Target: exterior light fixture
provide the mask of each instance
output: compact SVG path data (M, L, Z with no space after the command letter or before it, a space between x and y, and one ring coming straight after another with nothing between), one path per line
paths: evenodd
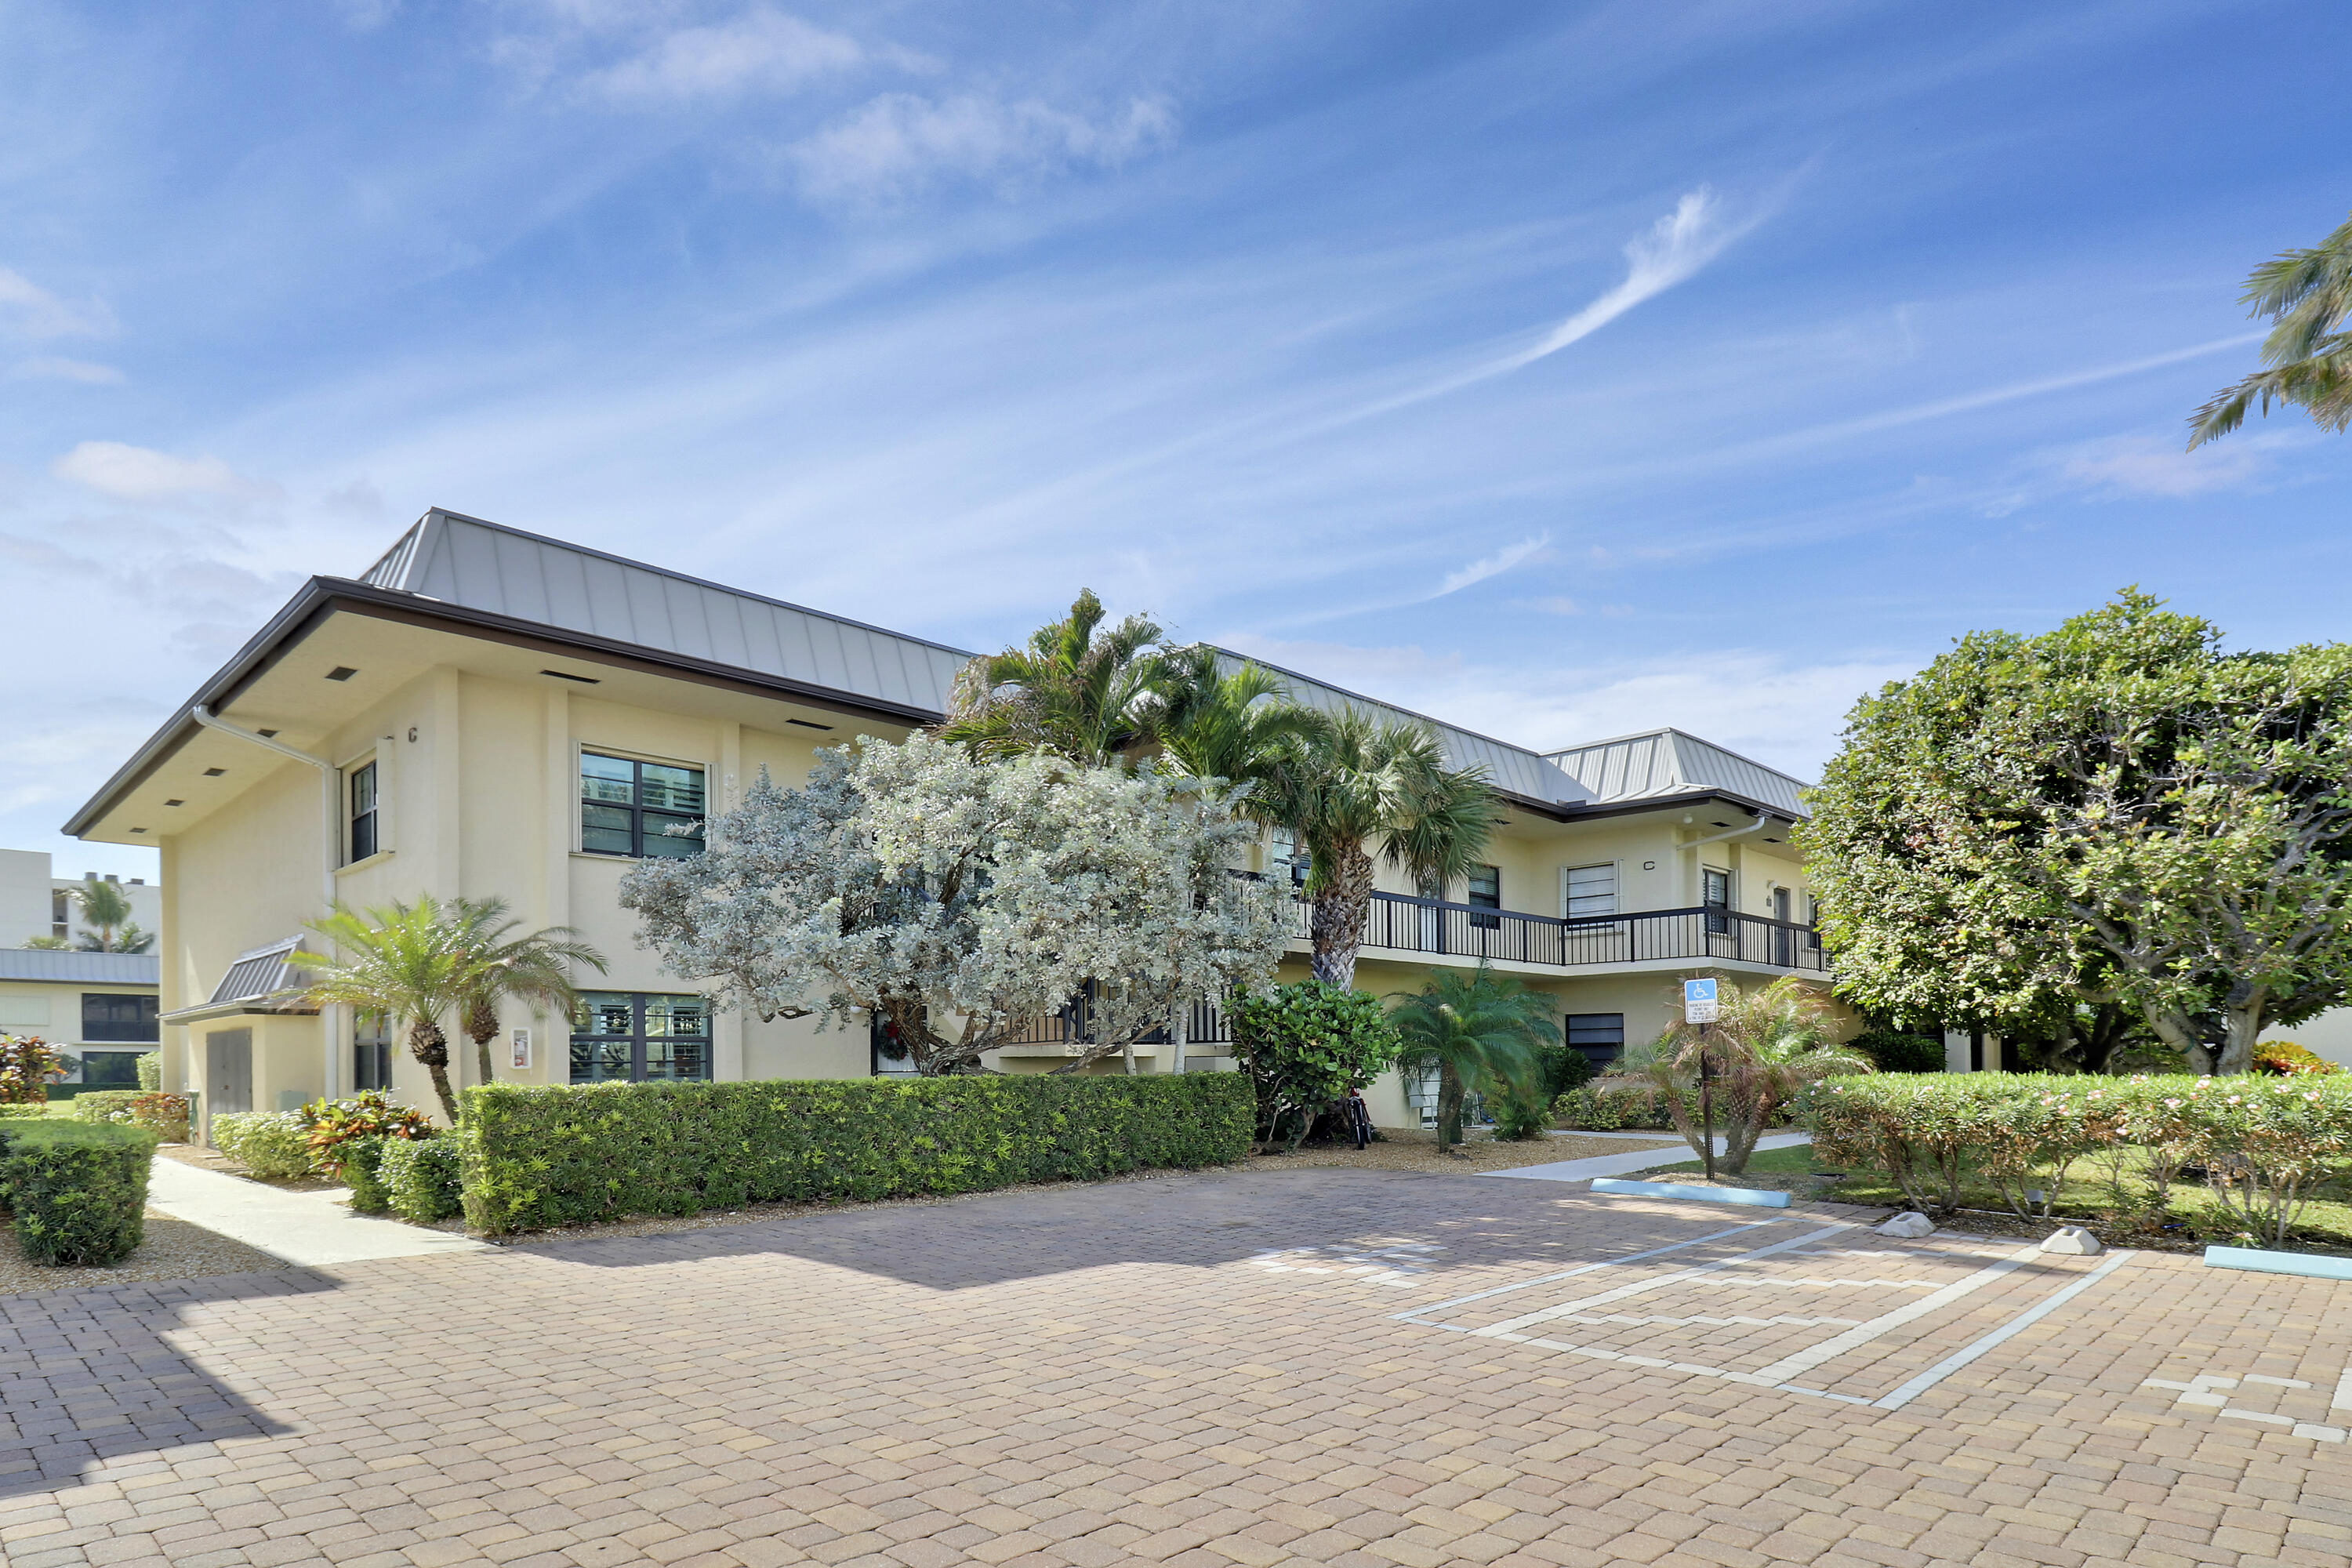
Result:
M356 668L350 667L337 666L327 674L325 679L340 682L348 680L358 672Z
M226 770L219 767L214 767L204 770L204 777L215 777L223 776Z
M169 807L184 806L184 801L181 799L166 799L163 804Z

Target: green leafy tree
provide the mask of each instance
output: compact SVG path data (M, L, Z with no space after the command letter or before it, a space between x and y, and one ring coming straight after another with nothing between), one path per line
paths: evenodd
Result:
M1491 1092L1532 1100L1540 1095L1544 1068L1543 1048L1560 1040L1557 1001L1547 994L1531 991L1514 976L1497 975L1483 964L1472 974L1446 971L1434 975L1420 994L1399 994L1391 1018L1402 1041L1399 1063L1409 1069L1436 1068L1439 1074L1438 1141L1441 1151L1450 1151L1461 1142L1464 1104L1468 1094Z
M1803 1088L1832 1076L1871 1072L1868 1057L1832 1041L1832 1016L1826 999L1794 976L1785 976L1758 990L1718 982L1718 1016L1706 1027L1679 1022L1655 1041L1629 1051L1618 1068L1596 1081L1600 1093L1631 1092L1663 1098L1675 1127L1703 1160L1708 1152L1699 1092L1702 1070L1713 1071L1708 1099L1725 1145L1716 1168L1734 1175L1742 1172L1761 1135Z
M1205 645L1192 645L1167 651L1160 658L1140 712L1168 766L1187 777L1224 781L1236 789L1235 809L1261 822L1271 821L1272 804L1311 755L1310 744L1321 732L1320 716L1288 699L1279 678L1260 666L1245 663L1229 670L1222 668L1217 652Z
M1483 767L1448 767L1437 734L1423 723L1381 720L1351 706L1333 714L1309 713L1299 720L1300 735L1286 744L1286 759L1259 782L1254 795L1266 818L1297 831L1308 852L1312 973L1326 984L1350 990L1374 890L1375 856L1405 868L1425 894L1437 893L1480 861L1490 836L1495 800Z
M343 1005L383 1015L406 1028L410 1054L426 1069L445 1115L453 1126L458 1120L458 1108L448 1073L449 1053L444 1022L460 1005L468 963L467 942L450 906L427 894L410 903L397 901L357 914L338 903L328 917L304 923L341 951L334 956L303 952L299 961L310 976L302 994L320 1005Z
M1367 1086L1396 1058L1402 1041L1395 1027L1375 997L1308 980L1235 994L1227 1005L1237 1061L1252 1080L1256 1093L1258 1142L1264 1146L1279 1141L1295 1150L1324 1109Z
M2302 407L2323 430L2340 431L2352 422L2352 333L2344 330L2347 316L2352 316L2352 221L2346 222L2315 247L2289 250L2254 269L2241 296L2251 315L2274 321L2260 352L2264 367L2215 395L2191 417L2190 449L2238 428L2257 402L2265 416L2273 403Z
M2334 644L2273 653L2224 654L2214 626L2133 591L2041 637L1973 633L1923 672L1858 704L1800 831L1843 995L1882 1016L1979 1021L2045 1037L2068 1029L2112 1052L2129 1042L2101 1008L2125 1008L2168 1047L2195 1064L2242 1072L2264 1026L2294 1023L2340 1001L2352 976L2352 650Z
M131 900L117 882L90 879L72 889L69 895L79 907L82 922L89 928L79 934L76 944L83 952L138 953L146 952L156 940L133 921Z
M512 1001L568 1018L577 1003L572 966L581 965L604 973L608 962L597 949L579 940L575 929L559 925L516 936L521 921L509 917L505 900L496 898L456 900L446 906L445 916L461 961L453 1005L461 1027L476 1045L481 1082L495 1081L491 1044L500 1031L500 1005Z
M1105 608L1091 590L1083 590L1066 617L1037 630L1026 646L973 658L959 674L949 714L939 732L979 759L1013 757L1043 749L1090 767L1112 764L1147 738L1149 698L1158 673L1159 626L1144 616L1133 616L1104 630Z

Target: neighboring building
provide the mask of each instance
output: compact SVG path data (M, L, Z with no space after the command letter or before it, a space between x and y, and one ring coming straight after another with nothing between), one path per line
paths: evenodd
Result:
M69 1069L59 1089L68 1095L85 1088L137 1089L136 1058L158 1048L158 960L152 954L103 953L0 947L0 1034L37 1037L66 1054Z
M260 1109L378 1083L429 1105L423 1071L370 1020L278 1001L303 925L332 900L358 908L420 895L502 897L528 926L571 925L610 957L610 974L587 974L578 1019L509 1016L498 1076L519 1080L860 1076L889 1066L866 1033L717 1013L637 945L614 885L636 857L692 849L663 827L731 808L761 767L786 783L803 778L818 748L867 735L895 740L940 717L966 652L436 510L358 579L314 578L74 816L68 834L162 850L161 980L167 1087L202 1089L206 1110ZM1573 1043L1598 1058L1664 1026L1681 975L1702 969L1759 983L1779 974L1822 975L1808 889L1788 831L1801 816L1799 781L1670 728L1543 754L1438 723L1453 760L1486 763L1500 793L1491 863L1438 901L1415 899L1385 868L1358 982L1374 993L1415 988L1433 966L1491 963L1559 997ZM1048 1021L992 1065L1040 1071L1066 1054ZM1391 1082L1373 1100L1387 1124L1418 1120L1421 1093ZM1386 707L1285 671L1301 700ZM1295 858L1277 837L1255 868L1287 875ZM470 1044L452 1042L453 1075L476 1078ZM1286 972L1304 973L1304 939Z
M72 894L80 883L52 876L52 858L46 852L0 849L0 946L19 946L35 938L78 939L84 930ZM161 889L138 878L121 881L110 874L101 879L118 885L128 897L135 923L147 933L158 931L161 919ZM81 880L94 882L102 879L93 871Z

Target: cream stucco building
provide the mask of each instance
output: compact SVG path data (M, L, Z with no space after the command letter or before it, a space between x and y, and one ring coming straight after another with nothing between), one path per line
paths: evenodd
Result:
M635 942L614 887L638 855L692 851L663 829L731 806L762 767L784 783L804 777L818 748L870 735L896 740L941 713L964 651L436 510L358 578L315 577L91 797L66 831L162 852L160 983L167 1087L199 1090L205 1110L268 1109L375 1084L429 1106L423 1071L370 1020L286 1004L287 953L331 900L358 908L417 895L502 897L529 926L572 925L612 959L610 973L577 977L588 997L578 1018L506 1017L496 1075L530 1083L664 1077L766 1078L862 1075L889 1067L866 1033L713 1011ZM1492 963L1557 996L1573 1042L1598 1057L1664 1026L1679 979L1700 969L1758 984L1780 974L1822 975L1808 889L1788 830L1802 814L1797 780L1671 728L1540 753L1433 721L1454 762L1486 764L1499 793L1491 863L1441 900L1423 900L1385 870L1358 983L1374 993L1415 987L1432 966ZM1065 1057L1049 1024L992 1062L1004 1070L1042 1070ZM1374 1098L1375 1116L1390 1125L1420 1120L1412 1088L1391 1080ZM1285 671L1304 701L1386 706ZM1217 1060L1213 1028L1191 1048L1194 1068ZM1285 874L1286 846L1264 846L1260 869ZM451 1051L460 1082L477 1078L470 1047ZM1176 1067L1171 1046L1139 1068Z

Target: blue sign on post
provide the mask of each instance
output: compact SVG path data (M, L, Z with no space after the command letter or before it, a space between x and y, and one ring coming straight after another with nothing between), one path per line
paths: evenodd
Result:
M1696 1025L1714 1022L1717 1016L1717 983L1714 978L1685 980L1684 984L1684 1005L1686 1023Z

